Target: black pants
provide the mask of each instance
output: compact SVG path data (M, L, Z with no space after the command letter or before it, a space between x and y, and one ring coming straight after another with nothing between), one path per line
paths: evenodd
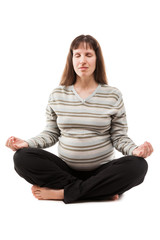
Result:
M104 200L108 198L117 194L121 194L135 186L143 182L145 176L147 171L148 167L146 160L142 158L133 156L126 156L109 162L101 166L95 170L89 171L77 171L72 169L63 161L58 157L51 153L41 149L33 148L24 148L17 151L14 156L14 163L16 172L22 177L30 183L42 187L46 187L54 189L64 189L64 203L70 203L83 200Z

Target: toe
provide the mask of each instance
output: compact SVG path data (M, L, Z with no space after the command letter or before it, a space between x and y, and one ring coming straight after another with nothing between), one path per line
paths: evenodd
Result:
M38 190L39 188L39 186L35 185L33 185L31 189L33 191L31 192Z
M113 196L113 200L118 200L119 199L119 195L118 194Z

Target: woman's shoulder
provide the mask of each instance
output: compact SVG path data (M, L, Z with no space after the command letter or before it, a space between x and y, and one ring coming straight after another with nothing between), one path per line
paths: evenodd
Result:
M101 91L102 93L111 94L117 94L119 96L123 95L122 94L120 90L116 87L105 84L102 84L101 87Z
M72 88L71 90L72 86L68 86L60 85L58 86L51 91L50 96L53 96L51 97L61 95L63 94L66 94L72 91Z

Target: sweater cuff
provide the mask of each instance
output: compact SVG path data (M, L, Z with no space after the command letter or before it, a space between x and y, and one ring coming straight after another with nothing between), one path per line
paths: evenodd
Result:
M132 146L134 147L130 148L129 153L129 155L133 155L133 150L137 148L139 146L134 145L136 146Z
M34 142L33 140L29 139L24 141L27 142L30 148L37 148L37 146Z

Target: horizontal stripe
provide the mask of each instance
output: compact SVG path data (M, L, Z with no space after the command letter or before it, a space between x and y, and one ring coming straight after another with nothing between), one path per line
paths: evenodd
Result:
M116 88L106 85L99 85L92 94L87 97L85 102L78 94L72 86L60 86L53 90L50 95L46 111L46 126L43 132L37 136L28 140L29 146L33 147L46 148L52 146L57 142L59 142L58 149L58 155L71 167L75 169L90 170L96 168L109 161L113 160L114 156L114 148L122 152L124 155L131 154L133 150L136 146L132 140L127 136L127 129L128 129L125 110L121 92Z
M62 148L70 151L89 151L99 149L103 147L105 147L109 145L111 143L106 143L102 145L98 144L101 146L97 147L99 145L87 146L83 147L85 146L70 146L70 147L60 142L61 143L59 143Z
M89 133L87 134L83 134L83 136L80 132L79 135L77 132L76 136L74 133L74 135L72 134L68 135L65 133L64 132L63 137L71 138L75 139L73 138L78 139L78 138L81 139L87 139L95 137L94 138L97 136L94 134Z
M93 162L99 162L97 161L106 159L107 161L107 158L112 155L113 155L113 153L115 152L111 151L107 154L100 155L98 158L87 158L79 159L69 158L60 154L59 155L63 160L64 158L67 162L71 162L76 164L79 163L88 164L89 162L89 164ZM110 159L108 159L108 160L112 160Z

